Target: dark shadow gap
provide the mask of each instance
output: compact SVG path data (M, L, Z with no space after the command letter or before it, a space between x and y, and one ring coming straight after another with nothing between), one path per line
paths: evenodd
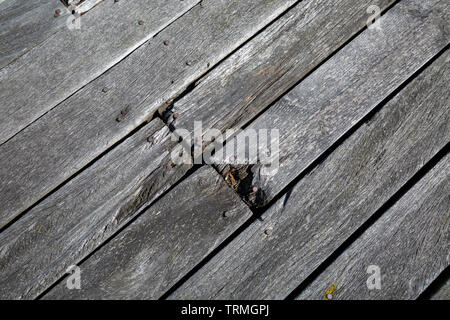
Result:
M322 163L327 158L347 139L352 135L366 123L371 121L376 114L390 101L396 96L405 88L435 61L443 54L447 51L450 45L447 45L437 54L427 62L385 98L367 114L351 128L346 132L335 142L309 165L292 181L284 188L266 205L257 209L262 213L285 195L285 193L295 186L301 179L313 171L314 168Z
M111 241L126 228L135 221L143 214L154 204L156 203L164 197L181 183L187 179L197 171L201 166L194 166L187 171L185 175L149 204L144 207L138 214L133 217L126 223L118 229L103 242L85 257L75 264L78 266L82 266L82 264ZM36 301L41 299L68 276L68 274L65 274L59 279L54 283L35 298Z
M418 300L430 300L442 287L446 285L450 278L450 266L447 266L441 274L423 291L417 299Z
M325 151L308 166L292 181L284 188L265 206L258 208L250 206L250 210L253 212L253 216L240 227L214 250L164 294L160 299L166 299L179 288L191 277L210 261L213 257L234 240L242 232L255 221L261 218L262 214L274 204L282 198L287 193L291 191L300 180L310 173L336 150L343 142L357 131L365 123L370 121L376 113L380 111L389 101L397 95L411 82L437 59L448 49L450 45L448 45L420 68L372 110ZM300 291L307 285L314 280L321 271L317 273L313 272L303 283L307 284L299 289ZM436 159L444 151L440 151L429 163ZM296 288L287 298L299 292ZM425 170L426 164L415 176ZM216 171L221 174L217 168L213 166ZM401 188L397 193L403 190ZM328 258L324 263L328 261L330 263ZM444 149L448 148L447 144Z
M294 299L313 282L322 273L341 255L349 248L351 244L364 234L365 231L376 223L378 219L398 201L417 183L441 160L447 155L450 149L450 143L446 143L448 144L441 150L426 164L410 179L383 205L370 217L326 259L295 289L286 297L286 300L290 300Z
M123 57L112 66L105 70L100 74L82 86L62 100L60 101L48 110L41 115L25 126L20 130L6 140L0 144L0 146L8 142L23 131L33 124L38 121L45 116L54 109L79 92L105 74L110 71L121 63L137 50L146 45L154 38L156 34L160 33L169 27L201 3L201 2L193 6L188 10L181 15L180 16L161 28L160 30L156 31L155 35L134 49ZM22 55L10 62L6 65L0 68L0 70L13 62L21 57ZM64 4L64 1L61 2ZM35 48L36 46L32 47Z
M82 168L69 177L63 182L50 191L24 211L18 215L4 226L0 229L0 233L4 231L19 220L34 208L40 204L52 195L58 191L74 179L92 166L96 162L102 158L108 153L112 151L120 145L121 143L130 138L157 117L155 112L153 116L151 121L143 123L134 129L122 138L112 145L105 150L100 154L90 161Z
M90 161L84 167L47 193L0 229L0 233L8 228L44 200L57 191L82 172L118 145L145 126L147 122L143 122L134 129L128 134L119 140L99 155ZM277 20L303 0L299 0L287 9L268 24L247 40L241 45L221 60L208 71L200 76L190 84L179 94L161 106L153 112L152 119L159 116L166 124L167 122L165 115L158 116L158 111L165 107L169 113L169 116L174 103L191 92L195 87L198 79L200 79L238 50L245 45ZM116 66L131 55L138 47L113 66L94 79L84 85L37 118L7 140L0 144L0 146L8 142L31 125L45 116L55 108L68 99L87 86L92 82ZM197 6L201 5L201 1L200 1L182 15L156 33L152 40L160 33ZM176 129L172 126L168 127L173 131ZM140 46L145 45L150 39Z

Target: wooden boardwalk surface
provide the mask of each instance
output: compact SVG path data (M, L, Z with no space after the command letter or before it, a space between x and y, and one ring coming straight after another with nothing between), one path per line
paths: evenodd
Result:
M341 0L338 5L333 0L156 0L86 0L72 6L61 0L0 0L0 217L0 299L449 299L450 231L450 157L450 2L446 0ZM81 270L79 289L70 287L75 266ZM224 154L224 162L208 162ZM242 163L241 154L249 156ZM262 134L269 133L265 143Z

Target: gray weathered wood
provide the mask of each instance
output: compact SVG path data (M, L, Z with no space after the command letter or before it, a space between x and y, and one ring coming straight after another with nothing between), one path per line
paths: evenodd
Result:
M0 146L0 177L0 227L4 225L80 169L143 122L148 120L157 108L177 95L200 76L286 9L295 0L221 1L204 1L201 6L197 6L165 29L155 38L139 48L109 71L90 83L4 144ZM115 121L124 108L130 110L121 122ZM98 8L96 7L83 17L91 15ZM110 88L106 94L101 91L104 87ZM164 40L170 41L168 47L163 44ZM186 65L187 60L192 61L191 66Z
M323 299L328 288L334 285L332 295L326 298L336 300L353 300L384 299L395 300L416 299L446 267L450 265L450 255L448 249L450 238L450 175L450 155L447 155L391 208L356 240L299 295L296 299ZM374 270L367 271L370 266L379 267L380 285L379 289L369 289L367 283L369 277L373 274ZM373 280L368 284L374 284Z
M107 1L80 17L80 29L62 28L43 42L16 60L0 70L0 112L4 121L0 129L0 144L4 142L82 87L103 73L121 60L199 2L201 0L157 0L153 1L139 0L132 1ZM145 24L139 25L138 20L143 20ZM53 13L49 12L52 19ZM68 19L63 17L64 21Z
M301 180L257 220L231 242L173 294L170 298L247 299L261 299L284 298L307 277L414 175L417 171L443 148L450 139L449 123L450 91L448 87L450 75L450 57L447 51L369 121L362 125L318 166Z
M10 227L0 234L0 299L26 299L35 298L63 275L69 266L78 262L90 253L183 176L191 165L172 166L170 151L180 148L178 144L171 142L169 129L158 118L126 140L43 201Z
M81 290L68 290L64 280L44 297L46 299L157 299L251 216L251 212L238 197L225 183L220 175L210 167L203 167L171 191L129 226L119 235L79 266L82 273Z
M370 4L378 4L383 11L395 1L388 0L375 1L363 0L350 0L340 1L338 6L333 0L306 0L303 1L250 42L241 48L226 61L205 77L191 93L174 105L174 112L180 115L174 123L175 127L193 131L194 121L202 121L203 129L215 128L223 132L229 128L239 128L250 121L262 110L282 95L366 25L369 15L365 11Z
M76 7L75 11L80 14L84 14L91 9L99 4L105 0L85 0L82 2Z
M354 40L282 98L252 123L248 128L256 130L265 129L278 129L280 133L279 142L279 170L273 175L261 174L265 164L257 164L251 168L253 177L251 184L257 186L264 196L257 198L257 205L262 205L271 200L309 165L351 128L440 51L450 42L450 34L443 29L444 22L450 20L450 3L446 1L407 1L398 4L380 19L382 30L366 30ZM265 153L265 146L259 146L259 154ZM220 166L224 173L230 171L228 167ZM207 115L214 117L214 112ZM236 144L236 139L230 143Z
M0 69L9 63L25 53L35 46L44 41L65 25L69 13L66 8L60 1L54 0L30 0L26 1L20 0L9 0L5 1L0 1ZM61 10L60 17L53 17L57 9Z

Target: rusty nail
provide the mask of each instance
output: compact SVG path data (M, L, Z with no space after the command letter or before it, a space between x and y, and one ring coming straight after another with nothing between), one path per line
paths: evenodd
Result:
M122 116L119 116L116 118L117 122L122 122L124 120Z
M110 90L106 87L104 87L102 90L103 93L106 93Z
M224 217L230 217L231 216L231 212L227 211L226 210L223 214Z
M164 43L165 46L168 46L169 45L169 41L167 40L165 40Z
M267 229L263 232L268 236L272 234L272 230L271 229Z
M173 116L174 120L175 119L179 118L179 113L174 113Z
M60 9L56 9L58 10L55 10L55 13L59 15L61 14L61 10Z
M144 25L144 21L143 20L139 20L138 23L140 25Z
M128 111L127 109L123 109L122 111L121 109L121 115L123 115L123 116L127 115Z
M187 60L186 63L186 65L191 66L192 64L193 63L189 60Z
M153 143L154 142L154 138L152 137L148 137L147 140L149 143Z

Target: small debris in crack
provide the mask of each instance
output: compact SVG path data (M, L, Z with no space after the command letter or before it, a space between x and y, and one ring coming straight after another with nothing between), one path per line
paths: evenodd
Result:
M246 165L239 168L231 168L223 174L225 180L239 195L249 206L257 208L266 205L266 197L264 191L260 188L254 184L254 175L252 171L252 166Z

